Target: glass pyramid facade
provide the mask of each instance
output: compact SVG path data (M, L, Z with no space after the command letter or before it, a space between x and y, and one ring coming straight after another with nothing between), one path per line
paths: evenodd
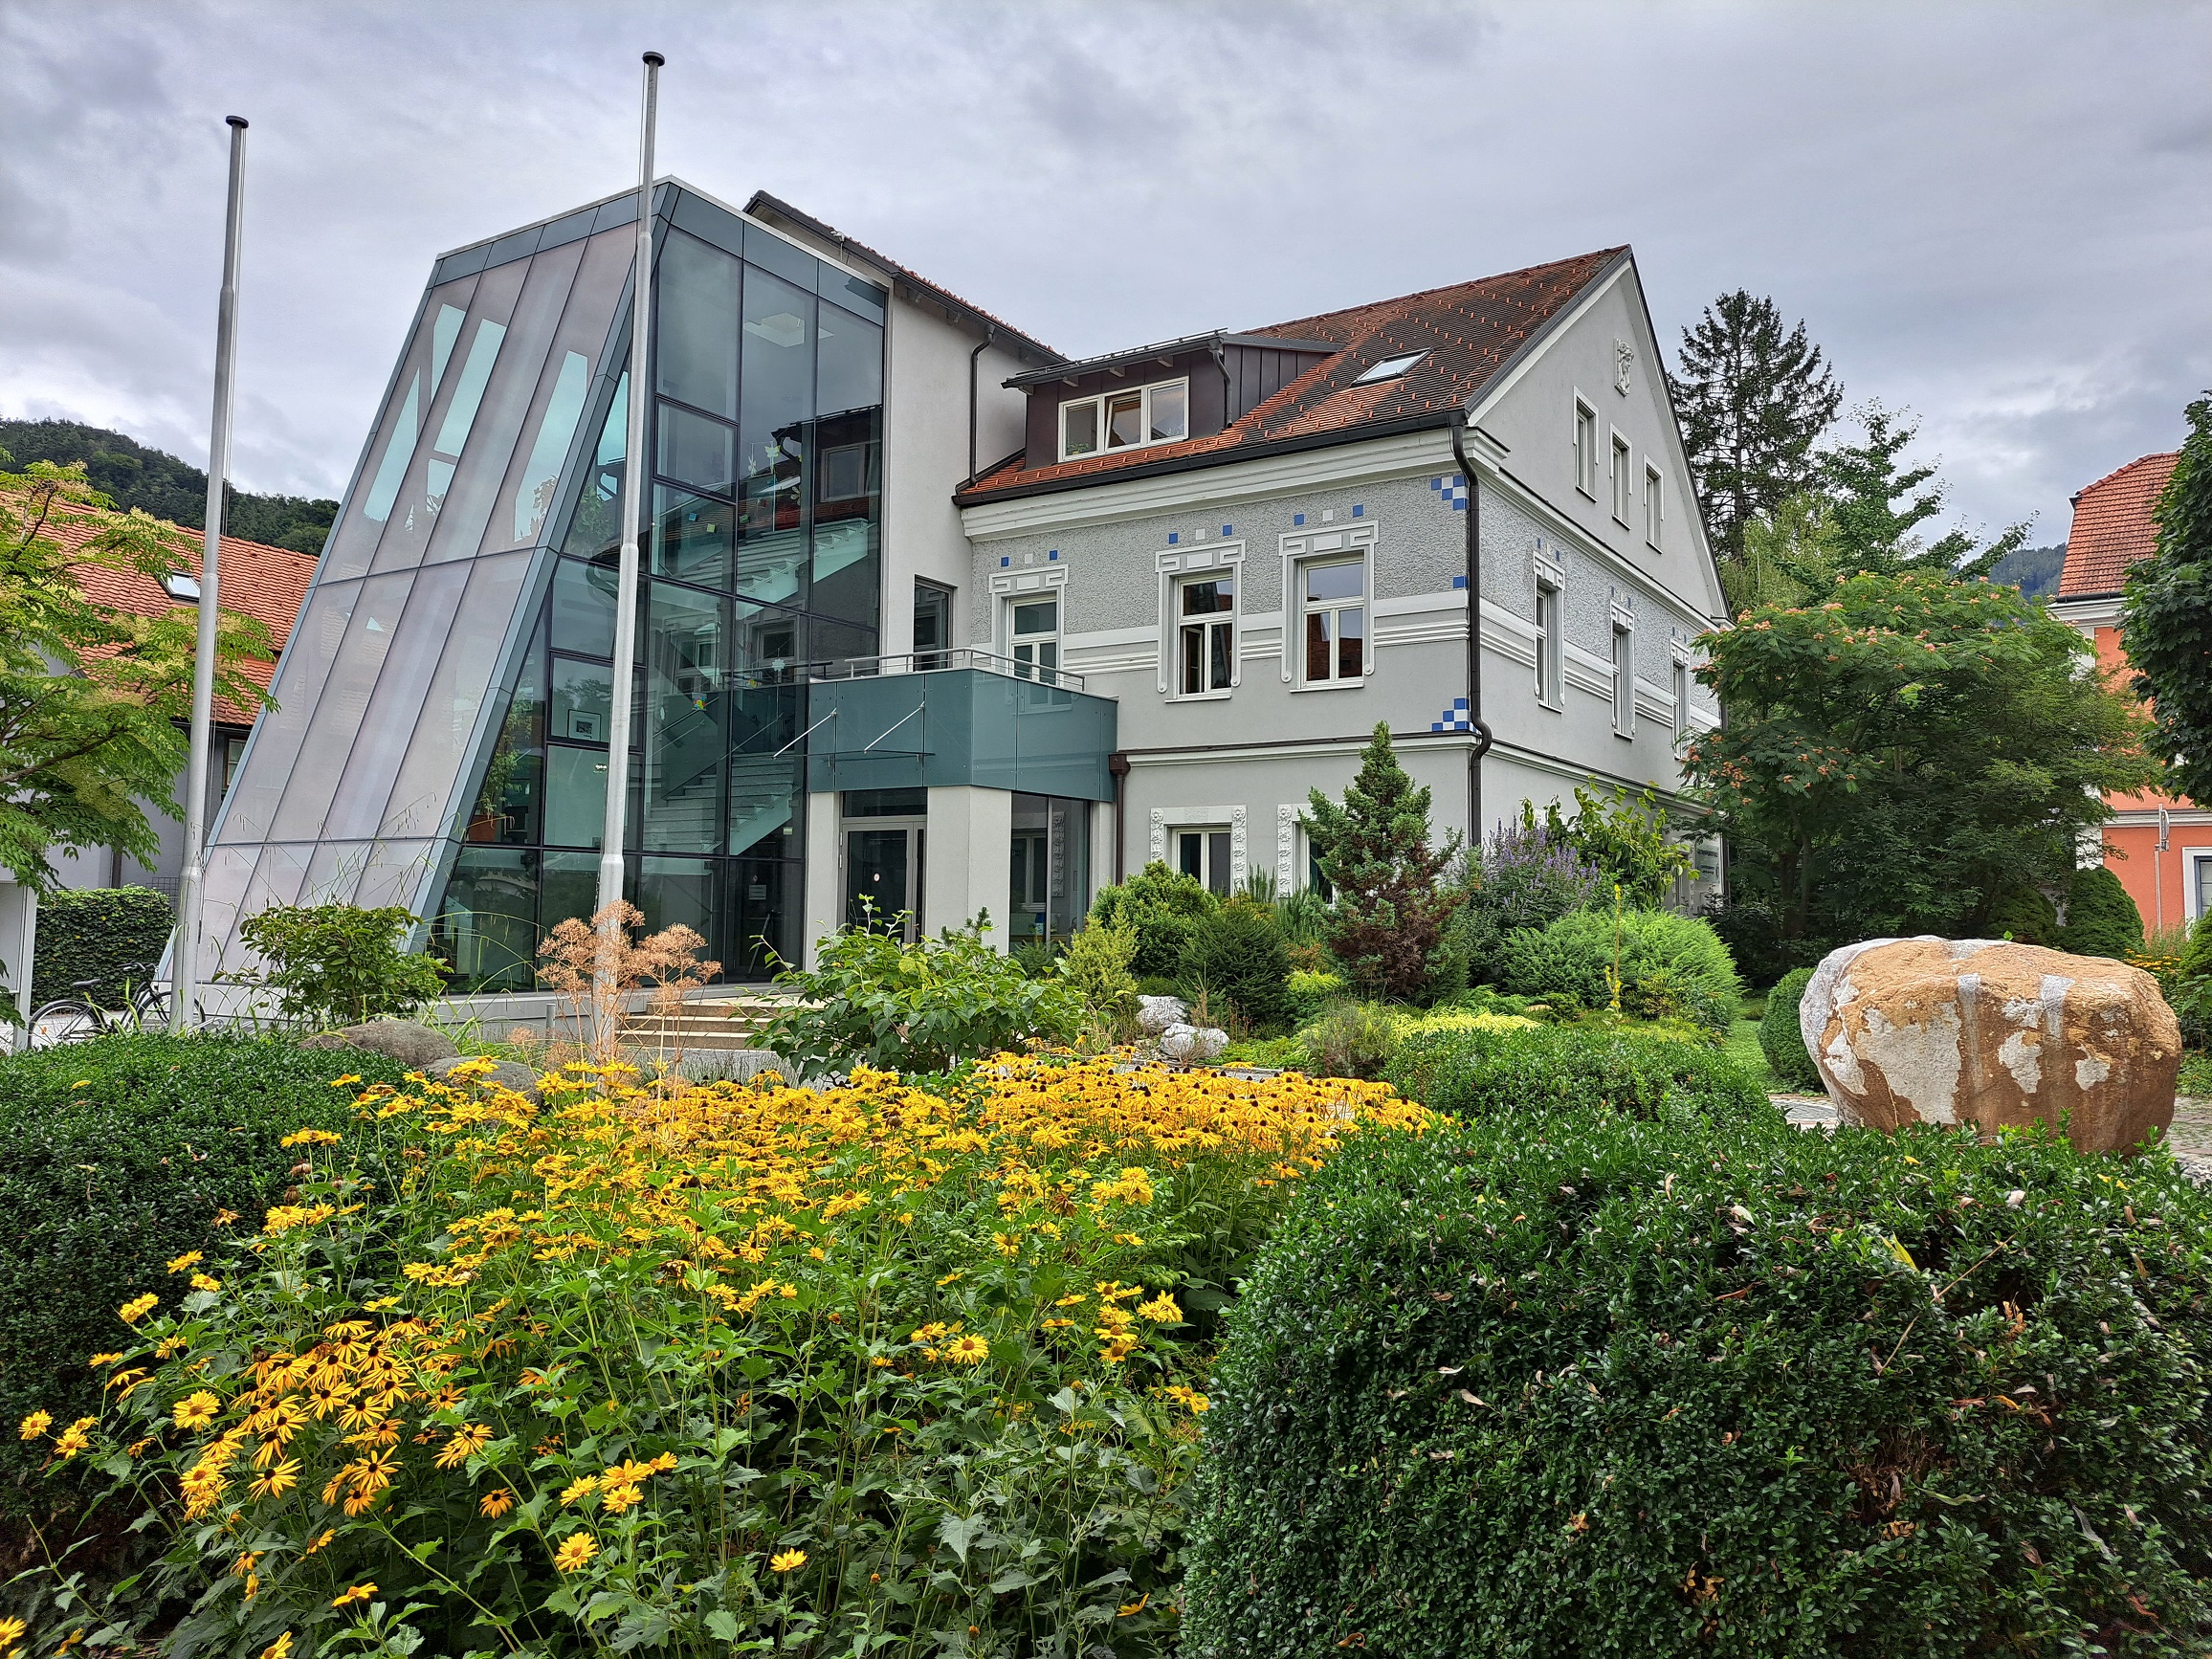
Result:
M624 474L635 197L629 193L438 260L276 676L210 841L201 977L249 966L236 924L269 903L405 905L454 973L453 991L530 988L542 932L592 907L605 800L619 496ZM728 979L763 976L768 946L795 958L805 834L807 665L876 651L885 291L679 184L657 187L649 491L641 558L628 857L630 896L655 927L682 921L701 931Z

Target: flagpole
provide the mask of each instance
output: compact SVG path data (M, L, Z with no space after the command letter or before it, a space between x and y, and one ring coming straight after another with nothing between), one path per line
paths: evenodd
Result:
M198 1025L198 957L203 926L209 787L211 760L212 701L220 615L219 558L232 429L247 121L235 115L227 118L231 138L224 266L219 299L216 355L186 787L184 865L180 886L169 1029L188 1030Z
M644 53L631 333L623 476L619 500L622 525L612 654L607 791L595 908L608 918L602 926L609 940L623 931L608 912L624 898L626 825L639 568L638 532L643 510L646 390L651 333L653 189L658 72L666 60L660 53ZM594 1022L604 1027L615 1020L614 986L605 984L613 951L603 950ZM614 1030L601 1028L593 1033L603 1052L611 1049Z

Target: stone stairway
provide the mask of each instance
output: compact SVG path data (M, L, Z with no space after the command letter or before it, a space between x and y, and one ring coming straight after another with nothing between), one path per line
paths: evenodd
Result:
M765 1021L790 1004L790 997L772 991L747 989L686 1000L680 1011L664 1017L646 1010L625 1015L618 1031L624 1047L646 1058L710 1051L733 1051L754 1049L756 1034Z

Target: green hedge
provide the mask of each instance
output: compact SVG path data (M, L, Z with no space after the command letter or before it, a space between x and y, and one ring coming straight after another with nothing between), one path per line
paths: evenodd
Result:
M1174 980L1182 972L1182 958L1201 920L1218 911L1221 902L1203 883L1155 859L1121 883L1100 888L1088 914L1092 921L1108 926L1125 922L1137 931L1139 945L1131 971L1140 980Z
M1759 1041L1769 1066L1779 1080L1793 1089L1817 1090L1823 1087L1818 1069L1803 1040L1799 1019L1802 997L1814 970L1801 967L1783 976L1770 992L1759 1028Z
M165 952L174 918L169 899L150 888L131 887L57 892L40 900L33 955L33 1005L72 994L74 981L99 979L92 999L107 1008L127 1006L126 977L133 985L144 984L151 974L145 969L125 975L133 964L158 962Z
M1182 1651L1191 1659L1363 1651L1402 1656L1788 1655L2201 1654L2212 1622L2212 1461L2204 1402L2212 1362L2212 1200L2161 1153L2126 1161L2081 1157L2051 1138L2014 1133L1987 1148L1956 1132L1801 1134L1782 1126L1697 1133L1609 1115L1483 1120L1427 1135L1360 1137L1304 1186L1234 1308L1212 1398Z
M12 1428L24 1414L43 1407L63 1424L93 1409L99 1387L85 1362L91 1353L126 1346L116 1310L129 1297L150 1290L173 1306L188 1281L164 1270L167 1260L211 1245L216 1212L227 1207L252 1231L300 1155L277 1142L299 1126L341 1128L350 1123L354 1089L330 1087L330 1079L348 1073L396 1083L406 1068L360 1051L312 1051L275 1039L125 1034L0 1061L0 1523L45 1513L67 1500L64 1487L35 1477L43 1458L20 1444Z
M1695 1037L1640 1029L1586 1024L1495 1030L1433 1029L1414 1032L1401 1041L1382 1073L1401 1093L1441 1112L1463 1117L1503 1117L1556 1110L1610 1110L1644 1118L1735 1120L1770 1117L1774 1112L1758 1083L1724 1054Z
M1624 1010L1639 1017L1684 1017L1723 1033L1738 1012L1742 985L1727 948L1708 922L1658 910L1629 910L1617 917L1608 910L1576 912L1538 929L1518 930L1505 937L1501 975L1505 989L1520 995L1573 1003L1586 1009L1605 1008L1611 1000L1607 977L1616 958L1616 927Z
M2059 947L2075 954L2121 959L2142 952L2145 943L2144 923L2138 908L2115 874L2101 864L2077 870L2069 889L2067 919L2058 936Z

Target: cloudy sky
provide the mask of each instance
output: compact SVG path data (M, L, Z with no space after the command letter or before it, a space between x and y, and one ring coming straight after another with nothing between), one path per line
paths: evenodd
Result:
M2212 375L2212 3L1642 3L1306 0L963 4L556 4L0 0L0 415L83 418L204 462L228 113L253 120L235 477L248 488L335 495L343 487L434 253L620 188L633 176L637 54L664 51L663 167L733 203L764 187L1074 355L1222 325L1250 326L1620 243L1632 242L1665 340L1724 289L1769 293L1829 351L1850 398L1911 408L1954 488L1955 516L1989 528L2033 515L2035 542L2063 539L2070 492L2130 458L2178 442L2182 406Z

